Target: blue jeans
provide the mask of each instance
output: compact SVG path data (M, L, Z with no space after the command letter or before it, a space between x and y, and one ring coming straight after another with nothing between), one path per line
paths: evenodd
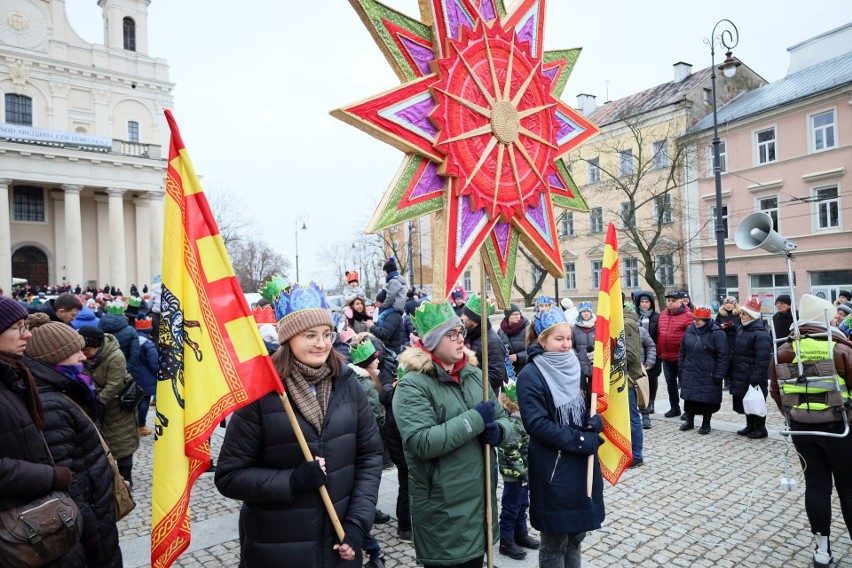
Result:
M541 545L539 553L539 568L581 568L581 544L587 533L585 532L574 534L541 532Z
M138 421L137 426L141 427L146 426L146 422L147 414L149 409L152 396L146 395L142 397L140 402L138 406Z
M504 480L504 488L501 503L500 524L500 539L514 539L515 535L528 534L528 529L526 519L526 513L529 506L529 487L523 486L518 482L509 482Z
M663 372L665 376L670 405L672 409L678 409L680 412L680 399L678 385L679 363L676 361L673 362L663 361L662 366Z
M381 556L380 546L378 542L374 536L370 532L363 538L362 549L368 554L370 558L376 558Z
M643 459L643 435L642 420L637 401L636 388L628 387L629 397L630 425L631 434L632 454L634 461Z

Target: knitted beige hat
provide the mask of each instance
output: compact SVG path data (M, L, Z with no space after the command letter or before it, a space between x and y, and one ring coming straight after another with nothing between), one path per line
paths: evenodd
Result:
M85 344L84 339L70 326L64 323L51 321L48 315L44 313L37 313L29 316L27 320L27 324L33 336L27 342L26 354L39 361L49 365L54 365L83 349Z
M319 308L311 308L302 310L288 314L278 323L278 340L280 345L288 341L297 334L317 326L327 326L332 330L336 329L333 321L330 310Z

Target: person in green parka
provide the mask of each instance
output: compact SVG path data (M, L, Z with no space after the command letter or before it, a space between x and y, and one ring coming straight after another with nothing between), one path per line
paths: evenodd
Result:
M125 358L119 346L118 340L112 335L92 326L84 326L78 332L86 342L83 352L87 359L84 363L84 373L92 378L95 385L97 397L106 405L102 422L104 437L115 460L122 477L132 486L133 455L139 446L139 436L136 421L136 409L125 410L121 407L119 396L129 381L134 381L128 370Z
M412 318L420 342L400 355L400 366L408 370L397 385L392 408L400 431L409 472L409 487L416 558L427 568L434 566L469 568L481 568L486 548L485 495L483 490L485 471L483 445L500 446L512 427L508 417L490 388L490 401L483 401L483 378L472 352L465 348L465 327L449 303L422 302ZM494 542L498 541L496 494L496 461L492 455L491 501L493 505L491 519Z

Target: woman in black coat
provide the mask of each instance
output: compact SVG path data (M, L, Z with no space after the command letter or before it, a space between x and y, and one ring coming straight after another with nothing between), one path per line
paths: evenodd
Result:
M731 361L731 391L733 402L733 411L744 415L743 399L751 386L759 386L765 399L768 392L768 373L772 350L771 336L764 320L760 318L760 303L752 298L740 308L740 317L742 324L736 333ZM766 417L748 414L746 418L747 422L746 427L736 432L740 435L745 435L752 439L766 438L769 434L765 427Z
M306 461L278 395L270 393L236 412L229 423L214 480L223 496L243 501L240 517L241 567L308 566L323 568L342 566L360 567L362 542L374 522L382 464L382 444L373 413L357 378L332 347L336 335L330 312L322 308L302 309L289 304L294 309L278 322L280 348L272 358L315 461ZM342 544L338 539L317 489L324 484L346 533Z
M501 323L498 335L506 349L509 359L512 363L513 369L517 376L526 364L527 360L527 356L526 333L529 322L523 315L520 308L516 304L511 304L509 309L504 311L504 319Z
M734 337L737 331L741 327L740 314L740 310L735 298L727 295L724 299L715 319L718 326L725 331L728 342L729 352L732 353L734 345ZM733 369L729 364L728 372L724 382L724 387L728 389L730 381L730 376Z
M42 431L44 424L44 414L34 380L21 358L31 334L25 325L27 310L12 300L0 296L0 512L22 506L55 490L69 490L72 479L71 470L65 465L54 465L46 446ZM49 568L82 568L86 566L85 555L79 541L69 552L49 565Z
M711 430L711 416L721 408L723 379L726 375L729 363L728 343L724 331L711 319L712 315L709 307L698 307L693 314L693 325L687 327L679 350L679 375L681 382L681 397L685 402L686 419L679 429L683 431L694 429L694 418L698 413L704 417L698 434L708 434Z
M655 303L655 297L653 293L644 291L640 291L632 294L636 311L639 317L639 325L649 332L651 338L656 346L658 338L658 328L659 314L656 310ZM658 379L662 371L662 359L657 357L653 366L647 370L649 381L649 404L642 414L654 414L654 403L659 383Z

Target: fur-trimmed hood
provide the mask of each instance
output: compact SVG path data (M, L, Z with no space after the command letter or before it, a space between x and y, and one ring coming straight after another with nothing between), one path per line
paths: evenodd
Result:
M417 347L405 349L399 357L400 366L407 371L411 371L423 373L433 376L437 376L437 371L434 361L429 352ZM464 352L467 356L467 363L476 367L479 365L475 352L465 347Z
M372 382L372 378L367 370L353 363L348 363L348 365L359 378L363 378L368 379Z
M724 309L724 307L719 307L718 312L722 317L726 317L730 316L735 317L739 316L740 312L738 305L735 305L735 308L730 312Z

